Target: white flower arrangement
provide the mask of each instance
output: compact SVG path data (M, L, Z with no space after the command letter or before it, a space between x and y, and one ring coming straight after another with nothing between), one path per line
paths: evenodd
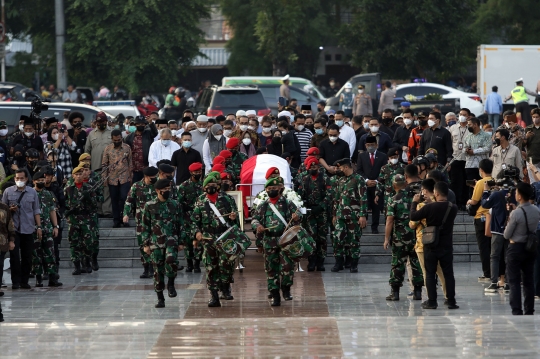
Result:
M404 96L405 97L403 98L409 102L417 101L417 97L411 94L408 94Z
M303 206L303 201L302 201L300 196L293 190L289 188L285 187L283 195L284 197L295 204L298 208L302 208ZM252 208L256 208L261 203L269 198L267 192L263 190L257 194L256 199L254 200Z

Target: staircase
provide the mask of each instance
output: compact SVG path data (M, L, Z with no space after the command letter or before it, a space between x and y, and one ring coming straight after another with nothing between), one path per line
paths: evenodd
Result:
M100 241L99 264L101 268L137 268L141 267L139 247L135 235L135 220L130 220L130 227L114 228L112 219L99 219L100 231ZM468 216L465 212L458 212L454 227L454 262L474 262L479 261L477 245L472 217ZM371 234L370 219L368 225L361 238L361 264L387 264L391 262L391 250L383 250L384 234L384 217L382 216L378 235ZM69 268L73 266L70 260L67 225L65 225L60 251L60 268ZM328 253L326 264L334 264L332 243L329 237L328 244ZM250 223L245 223L245 230L253 240ZM184 252L180 252L179 256L180 264L185 266ZM249 250L255 250L254 242Z

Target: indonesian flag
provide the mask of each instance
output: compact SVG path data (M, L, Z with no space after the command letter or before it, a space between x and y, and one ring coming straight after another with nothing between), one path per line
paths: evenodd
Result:
M259 192L263 190L266 182L266 172L272 167L278 167L281 176L284 180L286 187L292 188L292 179L289 165L287 161L279 156L268 154L263 154L261 155L257 155L245 161L242 166L240 176L240 180L241 184L246 184L246 186L240 185L239 188L243 193L244 211L246 215L249 213L247 207L246 196L250 196L255 197Z

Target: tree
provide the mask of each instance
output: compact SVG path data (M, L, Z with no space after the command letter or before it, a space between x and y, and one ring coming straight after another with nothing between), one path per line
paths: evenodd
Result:
M496 39L500 39L503 43L510 44L535 45L540 43L540 12L540 8L537 0L523 0L510 2L501 0L488 0L478 8L475 28L483 33L483 41L489 43Z
M383 73L385 77L405 78L415 74L425 78L429 72L443 77L461 70L474 61L476 42L476 34L470 28L477 5L477 0L413 0L406 2L398 2L391 0L357 0L350 3L353 16L352 24L341 27L341 44L351 50L352 65L368 72L375 71Z

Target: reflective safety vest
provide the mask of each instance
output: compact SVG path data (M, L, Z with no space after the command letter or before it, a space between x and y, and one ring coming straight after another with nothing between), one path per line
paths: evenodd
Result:
M528 102L529 100L527 95L523 86L516 86L512 91L511 96L512 94L512 99L515 105L516 104L522 102Z

